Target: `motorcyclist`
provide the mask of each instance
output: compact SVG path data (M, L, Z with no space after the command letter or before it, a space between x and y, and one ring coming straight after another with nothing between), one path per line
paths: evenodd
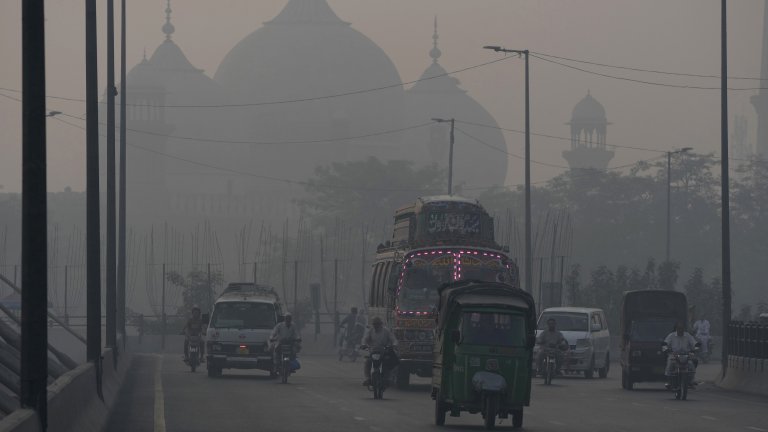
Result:
M368 329L362 343L368 347L372 353L375 349L383 349L389 346L393 347L397 345L397 341L393 334L390 330L383 326L383 321L379 316L372 319L372 327ZM364 363L364 372L365 380L363 383L364 387L370 385L372 361L369 356Z
M697 341L692 335L685 331L685 325L682 321L678 321L675 325L675 331L666 336L664 343L666 344L668 356L665 374L668 380L666 385L668 388L673 386L673 377L672 377L674 366L672 354L688 354L695 351ZM691 385L695 385L695 375L696 365L692 358L689 358L689 370L692 371L691 381Z
M695 337L701 344L701 355L709 355L709 344L711 339L710 332L710 322L706 319L701 318L694 322L693 327Z
M189 342L191 337L202 337L204 324L201 317L201 309L197 304L192 307L190 318L187 321L184 328L185 341L184 344L184 358L187 362L189 354ZM205 344L200 343L200 361L204 363L205 355Z
M561 367L564 354L563 353L568 347L568 343L562 333L556 329L556 323L555 319L551 318L547 320L547 329L543 330L536 338L536 344L539 345L536 361L537 366L540 371L542 370L542 364L545 356L548 351L554 351L556 362L556 369L559 373Z
M364 321L362 316L358 314L358 310L357 307L352 307L349 315L346 316L340 323L339 327L346 329L346 335L344 339L340 339L339 344L342 348L346 340L347 347L353 347L358 344L359 344L363 336L365 329Z
M297 353L301 351L301 337L297 326L292 323L292 314L287 312L284 316L284 320L276 325L273 330L270 337L271 349L273 353L273 375L277 372L280 361L278 357L277 346L283 341L292 341L294 348L294 352Z

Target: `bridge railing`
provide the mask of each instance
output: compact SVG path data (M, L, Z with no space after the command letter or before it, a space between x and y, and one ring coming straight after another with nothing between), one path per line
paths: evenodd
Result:
M764 359L768 359L768 324L755 322L748 322L732 321L728 328L728 350L730 355L752 358Z

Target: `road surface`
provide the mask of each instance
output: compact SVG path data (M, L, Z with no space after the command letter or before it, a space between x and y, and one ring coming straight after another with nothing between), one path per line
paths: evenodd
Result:
M138 355L128 374L108 428L109 432L138 431L176 432L245 431L306 431L321 432L483 430L481 416L465 413L459 418L448 417L444 428L433 425L433 402L429 396L429 379L417 379L408 391L388 389L384 400L378 401L361 385L362 363L339 362L331 356L304 356L301 369L285 386L262 372L231 370L218 379L208 378L204 369L192 374L178 355ZM721 390L706 384L689 395L689 401L676 401L671 393L660 390L660 385L637 385L638 389L630 392L621 389L618 368L614 367L607 378L590 380L574 377L557 378L552 386L543 386L541 378L534 381L531 406L525 409L523 431L623 431L768 432L768 399ZM699 378L713 378L717 372L715 364L700 367ZM497 430L512 430L511 419L498 423Z

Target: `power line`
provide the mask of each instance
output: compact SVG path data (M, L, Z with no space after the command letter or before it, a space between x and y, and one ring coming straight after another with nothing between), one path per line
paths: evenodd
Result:
M573 62L598 66L633 71L658 74L674 76L678 76L702 78L714 78L719 79L720 75L710 75L686 73L673 72L624 66L614 65L570 58L532 51L531 54ZM745 80L768 81L768 78L744 77L731 76L726 78L733 80Z
M506 128L497 126L457 120L455 122L474 126L488 128L523 134L526 132L522 130ZM647 148L614 144L606 144L607 147L623 148L628 149L661 153L666 153L665 150ZM531 133L531 135L552 139L571 142L571 138L538 133Z
M586 69L560 62L530 53L531 56L540 60L567 68L598 76L612 79L662 87L703 90L720 90L720 87L695 86L689 85L683 85L663 83L617 76L598 72ZM768 87L738 88L730 88L729 86L728 90L733 91L745 91L768 90Z
M524 160L524 157L507 151L492 145L466 132L459 128L455 128L458 132L483 145L494 150L513 157L519 159ZM565 169L569 169L569 167L532 160L531 162L539 165L556 168Z
M320 96L261 102L230 104L223 104L207 105L203 104L195 105L145 105L127 104L127 106L149 107L156 108L235 108L287 104L323 100L368 93L406 86L420 82L444 77L487 66L496 63L507 60L515 57L505 57L433 76L425 77L410 81L387 85L373 88L351 91ZM48 98L67 101L80 102L84 102L83 99L55 96L47 96ZM19 90L0 87L1 90L17 93L21 93Z
M291 184L303 186L311 186L323 188L347 190L379 191L384 192L428 192L423 189L375 188L369 188L340 185L319 184L315 182L295 180L257 174L251 172L233 169L177 156L146 147L128 143L128 145L139 150L156 154L161 156L212 169L238 175ZM57 117L53 117L53 119L81 130L86 130L81 126L61 119Z

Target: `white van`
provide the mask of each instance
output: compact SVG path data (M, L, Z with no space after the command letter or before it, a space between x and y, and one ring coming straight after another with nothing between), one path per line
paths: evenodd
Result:
M570 349L564 361L563 370L567 372L583 372L586 378L592 378L596 370L600 378L606 378L610 367L610 334L603 309L575 307L554 307L545 309L539 316L537 329L537 335L547 328L547 321L553 318L556 322L556 329L562 332L568 342Z
M220 377L223 369L256 369L272 371L272 356L269 350L269 338L273 329L284 317L278 293L272 287L250 283L230 283L220 297L216 301L209 322L206 335L206 353L208 377Z

